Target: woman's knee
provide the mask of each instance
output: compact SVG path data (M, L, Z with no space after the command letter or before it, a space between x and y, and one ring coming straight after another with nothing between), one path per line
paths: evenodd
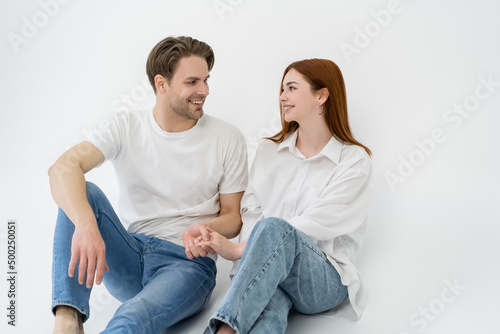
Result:
M288 222L283 219L274 217L270 217L264 219L257 222L252 233L252 234L257 235L264 235L268 236L281 235L286 234L293 230L293 228Z

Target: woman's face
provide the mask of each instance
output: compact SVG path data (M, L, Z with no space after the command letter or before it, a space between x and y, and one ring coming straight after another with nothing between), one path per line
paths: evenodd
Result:
M287 122L295 121L300 124L301 122L313 117L317 117L317 110L319 95L313 92L310 85L295 69L291 69L285 76L282 85L282 92L279 98L282 107L282 111L284 118Z

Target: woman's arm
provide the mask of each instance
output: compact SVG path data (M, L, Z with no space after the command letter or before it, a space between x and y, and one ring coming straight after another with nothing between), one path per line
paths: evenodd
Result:
M217 254L230 261L239 260L242 256L244 249L246 245L246 242L237 243L233 243L223 236L217 232L208 227L209 235L209 240L207 241L202 238L198 238L195 242L198 247L203 247L207 246L214 250Z

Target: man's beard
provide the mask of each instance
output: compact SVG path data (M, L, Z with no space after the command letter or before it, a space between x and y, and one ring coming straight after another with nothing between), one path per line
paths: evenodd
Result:
M204 114L202 106L198 108L194 111L190 110L190 104L189 100L193 99L198 101L200 98L191 97L186 100L179 98L174 101L169 102L171 110L176 114L183 118L191 120L197 120L201 118Z

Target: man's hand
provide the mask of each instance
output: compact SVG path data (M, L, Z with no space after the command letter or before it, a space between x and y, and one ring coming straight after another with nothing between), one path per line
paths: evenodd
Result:
M183 234L183 244L184 242L186 256L190 259L201 256L202 257L206 257L207 253L214 254L215 252L209 247L205 246L201 247L197 246L198 240L202 240L209 241L209 232L207 227L202 224L196 223L191 225L187 228Z
M89 290L93 286L94 278L98 285L102 282L104 273L109 271L109 267L107 266L105 254L105 244L96 224L92 224L86 226L76 227L72 238L71 255L68 272L69 276L73 278L78 258L80 261L78 271L78 281L82 286L85 282L85 274L86 276L86 286Z
M209 247L215 251L218 254L227 260L233 261L237 260L241 258L245 247L247 242L241 243L234 243L230 241L226 238L215 231L208 227L209 235L209 240L203 240L199 237L197 244L198 247Z

